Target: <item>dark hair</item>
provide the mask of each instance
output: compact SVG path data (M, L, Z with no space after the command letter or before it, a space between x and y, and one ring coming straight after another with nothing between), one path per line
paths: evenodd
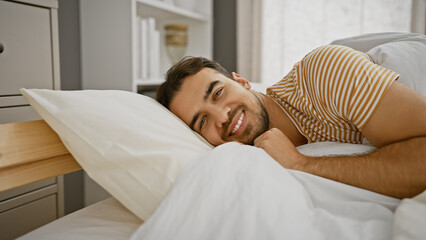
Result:
M218 63L203 57L185 57L169 69L166 74L166 81L162 84L161 84L157 90L156 96L156 100L168 109L171 102L181 88L184 78L196 74L204 68L210 68L215 70L229 78L233 79L229 72Z

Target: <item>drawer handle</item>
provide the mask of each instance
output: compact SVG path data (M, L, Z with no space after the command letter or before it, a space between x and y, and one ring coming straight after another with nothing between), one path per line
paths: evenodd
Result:
M4 50L4 46L1 42L0 44L0 52L1 54Z

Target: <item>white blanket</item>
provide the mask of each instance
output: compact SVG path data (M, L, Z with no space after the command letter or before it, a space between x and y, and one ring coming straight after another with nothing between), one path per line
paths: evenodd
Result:
M131 239L302 239L391 239L393 212L399 203L399 200L301 172L284 169L260 148L233 143L228 143L216 148L185 169L169 194L152 217L135 232Z

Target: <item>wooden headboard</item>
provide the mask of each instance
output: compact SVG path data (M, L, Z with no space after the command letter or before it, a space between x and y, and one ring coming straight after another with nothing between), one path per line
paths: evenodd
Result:
M35 182L52 177L61 175L81 169L81 167L67 150L58 136L42 119L37 121L32 121L4 124L0 124L0 192L4 191Z

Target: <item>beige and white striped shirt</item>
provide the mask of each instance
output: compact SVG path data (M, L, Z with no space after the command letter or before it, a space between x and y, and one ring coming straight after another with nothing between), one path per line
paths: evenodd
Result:
M309 143L313 142L328 141L351 143L362 143L363 136L361 132L374 112L388 88L400 75L373 63L367 54L346 47L334 45L328 45L316 49L305 56L300 62L296 63L292 70L279 82L267 89L267 95L274 99L283 109L302 134L307 138Z

